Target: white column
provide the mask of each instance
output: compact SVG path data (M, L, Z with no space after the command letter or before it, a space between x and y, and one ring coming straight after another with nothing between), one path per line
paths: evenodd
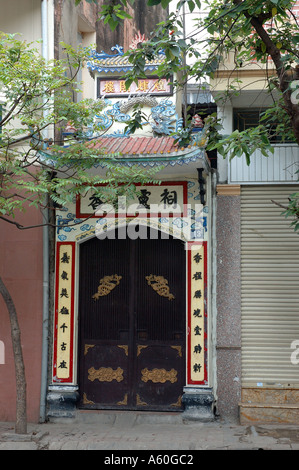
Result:
M221 121L223 128L224 129L220 132L224 135L230 135L233 131L233 109L232 104L228 103L223 106L218 106L218 117ZM228 182L228 172L229 162L228 157L224 158L222 155L218 155L217 161L218 175L218 183L224 184Z

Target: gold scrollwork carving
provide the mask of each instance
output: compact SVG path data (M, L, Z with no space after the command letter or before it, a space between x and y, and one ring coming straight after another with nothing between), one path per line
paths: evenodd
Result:
M128 394L125 394L123 401L116 402L118 403L116 404L120 406L123 405L127 405L128 403Z
M89 349L94 347L96 345L85 344L84 352L84 356L85 355L88 353Z
M183 397L179 396L177 402L170 405L170 406L174 407L178 407L180 408L182 404L182 398Z
M170 289L168 285L168 280L161 276L150 274L151 275L145 277L147 281L148 285L152 287L154 291L156 291L158 295L168 298L169 300L173 300L175 298L173 294L170 293Z
M145 345L137 345L137 356L139 356L143 348L144 349L148 347L149 346Z
M180 346L172 346L170 347L176 350L177 350L179 356L182 357L182 347Z
M89 401L85 392L83 394L83 404L89 404L94 405L94 402L90 400Z
M136 404L139 406L147 406L147 403L142 401L138 393L136 396Z
M110 382L114 380L118 382L120 382L124 379L123 374L124 370L119 367L115 370L114 370L110 367L107 368L103 367L97 370L93 367L91 367L88 371L88 380L92 381L92 382L97 379L101 382Z
M128 345L118 345L118 348L120 348L124 350L126 356L128 356Z
M164 369L160 369L154 368L153 370L149 370L146 368L141 370L141 374L142 374L141 380L145 382L151 381L154 383L164 383L169 380L172 384L173 383L177 381L177 371L174 369L170 369L172 370L168 371Z
M113 275L109 275L105 276L100 280L100 284L99 284L97 293L95 293L92 297L95 301L99 299L99 297L108 295L116 286L120 284L120 281L123 277L116 274Z

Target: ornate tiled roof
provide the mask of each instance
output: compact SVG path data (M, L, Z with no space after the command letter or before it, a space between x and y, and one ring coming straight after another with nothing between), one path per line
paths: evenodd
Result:
M125 72L133 68L132 64L128 61L128 56L124 55L123 48L122 46L117 45L111 48L112 51L118 51L114 54L107 54L102 51L100 54L95 51L91 53L91 59L87 63L87 67L92 71L109 73L118 73ZM165 59L165 54L162 52L157 55L156 59L152 61L147 60L145 66L145 70L152 71L157 69L160 64L162 64Z
M93 140L89 145L96 149L102 149L104 154L110 155L113 154L119 163L126 164L130 166L136 164L147 166L153 166L160 165L164 166L169 165L173 166L186 164L197 161L201 161L203 166L208 170L209 164L205 153L205 149L196 142L188 147L180 147L175 141L173 137L165 136L167 137L104 137Z
M175 142L173 137L163 137L159 138L153 137L121 137L117 138L113 137L103 137L95 140L92 144L93 147L97 149L103 149L108 154L119 153L123 155L156 155L167 154L172 152L176 152L180 149Z
M194 142L186 147L180 147L176 142L174 137L167 136L163 137L141 137L131 136L113 137L100 137L91 139L87 145L92 149L102 150L102 157L97 156L97 161L94 165L95 168L100 167L106 168L106 162L112 162L117 165L133 166L137 165L145 167L153 167L158 166L163 167L170 166L183 165L193 163L203 168L208 172L210 171L210 164L206 154L204 144L201 140L205 140L204 136L194 140ZM47 160L55 165L55 160L51 161L53 156L50 149L45 150L39 150L40 156L43 160Z

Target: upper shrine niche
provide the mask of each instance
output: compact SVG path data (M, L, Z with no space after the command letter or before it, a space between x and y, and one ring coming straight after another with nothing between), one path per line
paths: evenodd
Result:
M101 127L112 136L127 136L131 133L127 128L127 124L132 117L132 113L137 109L141 110L144 118L142 128L135 133L146 136L168 136L181 129L182 121L177 112L173 93L173 80L155 76L155 72L165 59L165 55L162 50L153 60L146 60L144 70L146 76L126 87L124 73L132 69L132 65L122 46L116 45L111 48L112 54L108 54L104 52L92 52L90 60L87 65L91 73L95 76L97 85L97 98L105 100L107 106L102 115L97 118ZM139 44L147 41L144 34L137 32L128 49L134 50L138 48Z

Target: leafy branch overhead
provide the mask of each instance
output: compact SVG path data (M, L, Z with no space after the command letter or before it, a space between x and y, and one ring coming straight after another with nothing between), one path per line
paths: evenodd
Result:
M283 139L299 141L299 110L296 92L299 75L298 54L299 32L297 20L292 10L295 1L285 0L226 0L225 2L218 0L194 1L182 0L177 2L175 11L170 13L167 20L158 24L148 41L141 44L140 48L128 52L129 59L133 66L133 70L125 76L127 86L144 75L144 65L146 60L150 59L162 49L165 54L165 61L160 66L157 72L159 76L170 77L177 72L176 87L183 86L192 76L201 85L208 78L215 79L215 73L219 67L224 67L228 58L233 61L235 70L243 70L254 61L264 68L267 85L273 104L272 119L276 111L276 130L274 126L274 120L268 121L264 119L259 125L260 135L259 142L265 152L271 152L271 138L275 133ZM105 2L101 7L100 18L114 28L127 16L126 7L134 2L120 1ZM231 146L231 156L239 156L244 147L249 158L256 145L246 146L246 142L256 137L256 131L249 130L239 134L235 140L235 146ZM190 31L184 31L182 16L183 10L187 15L197 10L206 11L205 15L195 15L194 24ZM225 94L227 98L238 93L242 86L239 81L230 79ZM152 6L159 5L163 8L168 8L171 0L148 0L147 5ZM222 146L217 142L218 149L226 157L227 137ZM187 64L186 58L192 59L192 67ZM121 18L120 11L125 12Z
M127 86L144 75L144 65L146 60L150 59L163 50L165 59L156 72L160 77L175 77L174 86L180 90L192 77L201 88L219 82L219 70L227 71L226 85L216 97L217 103L229 100L240 93L245 85L240 81L238 73L255 64L263 78L264 93L270 103L267 109L262 115L258 126L240 131L235 131L229 135L223 135L220 128L220 120L215 116L209 117L209 133L208 150L217 149L218 154L231 158L245 155L248 165L253 154L257 148L266 156L273 151L272 142L275 137L281 142L299 142L299 30L298 19L292 8L297 4L292 0L178 0L174 11L169 13L167 20L160 22L150 36L148 41L142 43L138 49L126 52L134 69L125 76ZM100 18L114 29L122 20L120 11L128 13L128 5L134 2L116 0L107 2L101 7ZM170 0L147 0L147 6L160 6L166 10L170 5ZM194 19L192 27L185 31L183 17L193 13ZM190 134L188 127L183 133L184 143ZM254 82L248 85L254 88ZM262 87L257 83L257 90ZM96 4L96 0L88 0ZM123 13L124 19L128 16Z
M154 172L141 172L136 166L122 171L117 164L116 155L103 155L103 150L98 150L91 144L89 135L94 133L99 137L103 131L95 117L100 117L105 105L101 100L84 99L75 103L73 98L80 89L81 84L76 81L76 74L90 55L90 49L74 50L64 43L65 60L46 62L32 45L20 40L14 35L0 33L0 69L1 95L0 144L0 218L7 220L11 217L15 217L19 211L24 211L28 205L43 208L48 197L52 203L63 205L74 198L78 194L82 194L91 189L105 201L114 200L120 191L132 192L133 180L141 182L152 181ZM62 138L62 133L69 122L75 131L68 142L67 137ZM104 169L101 175L93 175L89 170L100 162ZM99 183L105 183L107 188L99 187ZM120 190L119 181L124 182ZM56 132L52 132L55 126Z

